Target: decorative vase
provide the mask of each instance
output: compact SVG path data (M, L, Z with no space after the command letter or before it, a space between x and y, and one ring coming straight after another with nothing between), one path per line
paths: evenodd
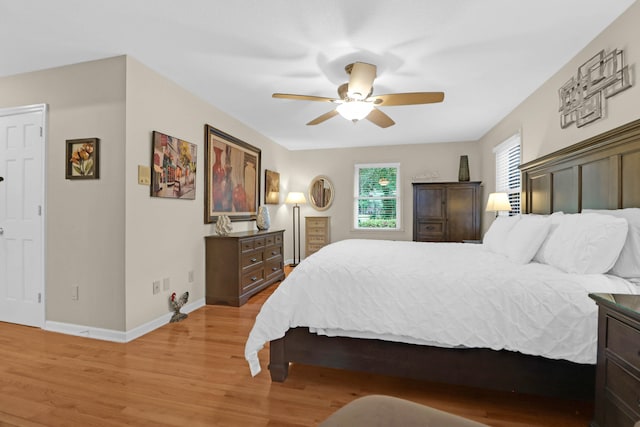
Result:
M217 217L217 219L215 229L216 234L221 235L219 236L224 236L228 235L231 231L232 227L230 219L227 215L221 215Z
M468 156L463 154L460 158L459 171L459 175L458 180L462 182L463 181L470 181L470 174L469 169Z
M256 225L259 230L268 230L270 226L270 217L268 209L264 206L260 206L258 209L256 220Z
M225 211L223 204L226 184L226 172L221 161L221 157L222 149L218 147L213 147L215 155L215 160L212 167L213 179L213 187L212 192L214 211Z
M247 199L245 190L242 184L237 184L233 190L233 207L236 212L244 212L248 211L247 206Z

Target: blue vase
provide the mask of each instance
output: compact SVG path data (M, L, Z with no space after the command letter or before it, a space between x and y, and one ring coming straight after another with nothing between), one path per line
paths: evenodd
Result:
M268 209L264 206L260 206L258 209L256 220L256 225L259 230L268 230L270 226L270 218Z

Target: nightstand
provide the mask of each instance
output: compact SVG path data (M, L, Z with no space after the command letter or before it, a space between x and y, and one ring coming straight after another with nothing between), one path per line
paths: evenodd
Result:
M594 417L590 427L610 427L627 426L632 427L640 418L640 295L602 294L589 294L591 298L595 300L599 307L598 322L598 344Z

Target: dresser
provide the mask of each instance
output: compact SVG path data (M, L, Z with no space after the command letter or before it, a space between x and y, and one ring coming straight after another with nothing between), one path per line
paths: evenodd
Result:
M434 182L430 183L413 183L413 241L451 242L461 242L465 240L479 240L481 231L480 214L480 182Z
M598 305L598 342L594 417L591 427L633 427L640 418L640 295L591 294L589 295Z
M305 258L316 252L323 247L330 243L330 217L326 216L307 216L305 219Z
M207 304L226 304L236 306L242 306L252 296L275 282L284 279L283 258L283 229L274 231L251 231L231 233L226 236L211 235L205 237L205 278L206 284L205 295Z

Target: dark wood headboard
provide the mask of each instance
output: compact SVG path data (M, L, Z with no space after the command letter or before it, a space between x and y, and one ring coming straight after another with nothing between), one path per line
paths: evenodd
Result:
M522 213L546 214L558 211L569 213L577 213L583 209L614 209L632 207L640 207L640 119L532 161L521 165L522 179Z

